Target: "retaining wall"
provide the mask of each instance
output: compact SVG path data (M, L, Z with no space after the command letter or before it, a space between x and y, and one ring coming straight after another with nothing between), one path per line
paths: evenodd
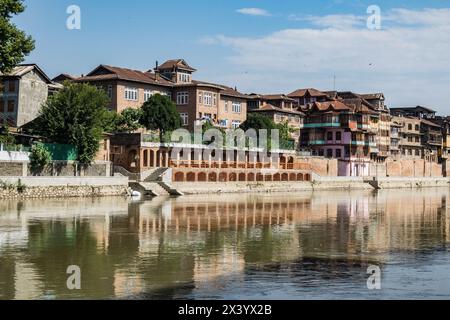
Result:
M117 196L129 194L128 182L128 178L124 177L106 177L104 178L96 177L15 177L0 177L0 198L45 198L68 197L82 197L105 196Z

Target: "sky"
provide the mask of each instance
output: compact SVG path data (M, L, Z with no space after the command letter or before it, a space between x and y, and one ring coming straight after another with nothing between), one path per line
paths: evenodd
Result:
M450 0L419 1L415 0L319 0L311 1L289 0L248 0L167 0L163 1L143 0L114 1L98 0L25 0L26 11L12 20L36 40L36 48L26 60L27 63L38 63L51 78L63 72L75 75L86 74L100 64L106 64L146 71L168 59L182 58L198 70L193 78L232 86L245 93L289 93L300 88L316 88L320 90L347 90L359 93L384 92L388 106L394 107L422 105L433 108L442 114L450 114ZM78 6L81 12L80 29L69 30L66 23L70 15L66 9L72 5ZM380 9L380 20L373 19L375 11L367 11L374 4ZM369 27L379 20L377 28Z

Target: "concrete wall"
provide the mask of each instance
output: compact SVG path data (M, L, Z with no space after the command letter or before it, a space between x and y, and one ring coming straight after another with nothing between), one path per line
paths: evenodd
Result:
M19 99L17 115L17 126L22 126L27 123L35 119L38 115L39 111L44 103L46 102L48 95L48 86L46 82L39 73L34 70L23 76L20 82L18 95Z
M28 162L10 161L0 161L0 177L23 177L36 175L41 176L56 176L71 177L80 176L107 177L111 176L111 168L112 164L109 162L97 162L86 168L81 167L74 162L58 161L54 161L42 171L38 173L33 173Z
M13 178L1 177L2 184L0 187L0 198L39 198L80 197L129 195L128 182L128 178L122 177L67 177L21 177L19 185L19 178Z

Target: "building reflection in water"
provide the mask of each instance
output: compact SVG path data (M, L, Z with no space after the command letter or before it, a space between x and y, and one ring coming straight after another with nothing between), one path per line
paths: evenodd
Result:
M409 190L372 192L327 192L265 195L238 195L192 196L176 198L159 198L144 202L130 202L125 198L2 201L0 205L0 299L121 298L174 298L187 296L206 287L211 292L219 292L231 278L233 283L244 283L255 272L265 272L275 278L282 272L294 275L293 282L305 280L294 278L300 271L303 277L313 274L317 277L339 277L339 269L344 269L351 280L350 269L361 268L369 264L383 265L396 258L394 254L441 248L449 242L448 189L431 189L413 193ZM69 291L66 287L68 265L79 265L82 273L82 291Z

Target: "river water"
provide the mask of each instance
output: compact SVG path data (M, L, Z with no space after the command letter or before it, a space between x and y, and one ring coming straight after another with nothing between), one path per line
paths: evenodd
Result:
M132 201L126 198L23 200L0 200L0 299L309 299L389 299L450 298L450 191L444 188L419 191L397 190L374 192L367 191L310 192L290 194L227 195L189 196L174 198L157 198L150 201ZM370 279L379 279L381 289L369 290L368 283L368 267L380 270ZM77 284L75 279L80 279L80 289L69 290L70 284Z

